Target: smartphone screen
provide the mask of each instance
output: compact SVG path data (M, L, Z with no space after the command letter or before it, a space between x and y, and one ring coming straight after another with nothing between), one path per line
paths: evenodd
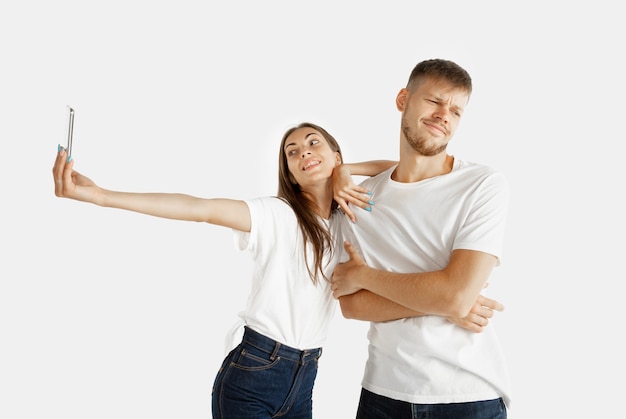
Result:
M69 122L68 133L67 150L68 156L72 156L72 144L73 136L74 114L74 109L68 106L69 110Z

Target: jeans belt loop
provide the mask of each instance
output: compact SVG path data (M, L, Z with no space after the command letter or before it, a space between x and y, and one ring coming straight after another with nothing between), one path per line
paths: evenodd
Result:
M276 357L281 345L279 342L275 342L275 347L270 357L271 360L274 360Z

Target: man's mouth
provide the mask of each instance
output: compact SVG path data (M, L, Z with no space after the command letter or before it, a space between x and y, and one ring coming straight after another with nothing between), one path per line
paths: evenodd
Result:
M425 126L426 125L430 128L441 132L442 134L447 135L448 133L447 128L437 123L431 122L425 122Z

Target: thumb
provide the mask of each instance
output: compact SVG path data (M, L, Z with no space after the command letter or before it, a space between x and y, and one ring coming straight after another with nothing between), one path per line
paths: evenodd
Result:
M351 242L347 241L344 242L344 247L350 259L360 258L360 256L357 250Z

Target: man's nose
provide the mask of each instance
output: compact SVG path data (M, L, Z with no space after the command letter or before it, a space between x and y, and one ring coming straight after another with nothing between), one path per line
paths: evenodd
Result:
M450 110L446 107L438 107L434 114L434 117L446 123L448 122L450 114Z

